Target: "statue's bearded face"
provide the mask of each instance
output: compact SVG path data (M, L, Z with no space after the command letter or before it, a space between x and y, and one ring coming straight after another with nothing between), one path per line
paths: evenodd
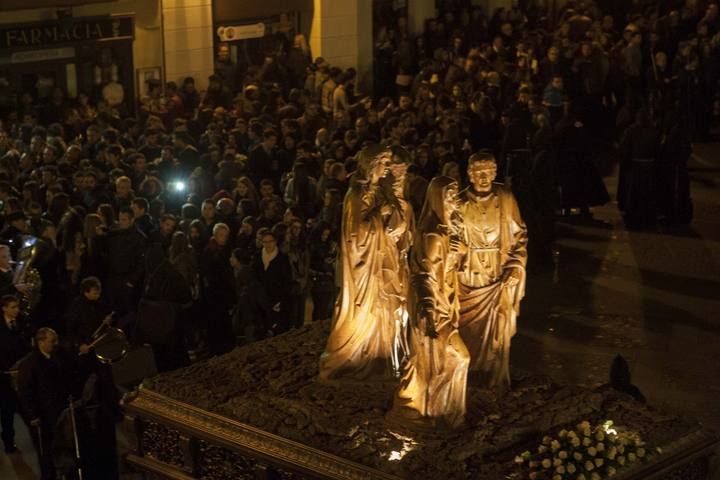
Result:
M496 166L488 162L473 162L468 169L468 174L469 180L472 185L474 190L478 193L487 193L491 191L493 182L496 178L497 170Z

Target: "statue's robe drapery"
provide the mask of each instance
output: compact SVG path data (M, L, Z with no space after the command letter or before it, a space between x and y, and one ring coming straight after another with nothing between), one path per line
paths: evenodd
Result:
M325 351L321 354L319 380L326 381L342 379L353 380L373 380L388 379L392 378L391 354L394 338L394 327L390 310L392 303L387 300L388 291L383 287L388 271L384 257L389 253L389 240L380 210L380 203L371 188L356 182L348 192L344 201L341 237L341 290L336 304L332 328Z
M410 323L409 340L411 353L403 378L395 396L392 411L388 414L391 420L406 426L424 429L453 429L463 425L466 408L466 387L470 356L457 329L459 314L457 271L457 254L450 252L450 236L446 227L435 222L429 226L426 222L415 236L410 259L410 285L408 301ZM437 338L428 337L421 316L423 305L432 305L436 320ZM442 202L441 197L434 202Z
M392 351L392 364L395 376L399 376L403 366L409 355L409 347L407 339L409 314L407 301L409 286L409 275L408 254L412 245L412 237L415 226L415 220L412 206L404 199L396 198L397 206L385 221L388 234L390 238L388 254L384 256L383 271L384 282L382 286L385 298L390 302L388 310L391 314L394 327L394 339Z
M491 198L482 203L470 188L461 192L461 214L464 220L465 241L468 246L468 252L462 264L459 275L460 309L460 333L471 355L471 371L476 372L482 385L486 387L507 386L510 382L509 354L511 339L516 332L516 321L525 289L525 267L527 259L527 231L512 193L501 185L494 184ZM502 275L508 269L515 269L520 279L519 283L512 287L502 285Z

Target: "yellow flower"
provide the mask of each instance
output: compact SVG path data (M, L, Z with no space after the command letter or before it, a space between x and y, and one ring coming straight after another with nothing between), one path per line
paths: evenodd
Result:
M558 453L558 457L563 460L568 458L568 454L567 452L563 450Z
M551 447L553 451L559 450L560 446L560 444L557 440L553 440L551 443Z
M635 453L629 453L627 457L629 462L634 462L637 458Z
M591 447L587 449L587 453L591 456L593 457L597 455L597 450L594 448L596 447Z
M590 471L594 470L595 467L593 462L592 462L588 460L588 461L585 462L585 470L589 472Z
M605 437L605 435L603 431L602 430L598 430L595 436L596 440L601 441L603 441Z
M573 457L576 461L580 461L584 458L583 457L582 453L578 452L574 452L573 455Z
M601 458L596 458L594 462L595 462L595 466L599 468L604 464L604 460Z
M605 445L602 443L598 443L595 448L598 452L602 452L605 451Z
M571 431L568 432L567 435L569 438L576 438L577 436L576 432L571 430Z
M566 467L566 472L572 474L576 472L576 468L574 464L573 463L569 463Z
M583 430L583 435L586 437L590 437L592 436L592 432L590 428L589 427Z
M625 465L626 460L624 456L620 455L622 456L617 457L617 463L622 466Z
M576 480L587 480L586 476L582 473L580 473L576 478Z
M602 480L602 477L598 474L594 472L591 475L591 480Z
M552 441L552 438L548 436L544 436L542 440L542 444L546 445L550 445Z
M616 473L616 469L610 466L609 466L607 470L607 475L610 477L614 476Z
M591 426L589 422L588 421L584 421L577 425L577 429L580 431L583 431L590 428Z
M568 434L568 431L564 429L560 431L558 435L560 439L561 438L565 438Z
M644 448L638 448L636 452L636 454L638 458L642 458L645 456L646 452Z
M577 437L573 437L571 440L571 445L574 447L579 447L581 443L580 439Z
M585 437L582 442L582 445L587 447L591 445L592 444L592 440L588 437Z
M529 478L530 480L534 480L538 479L538 475L540 475L536 472L532 472L529 474Z
M538 453L542 454L546 452L548 450L546 446L542 445L538 447Z
M625 448L623 444L617 446L617 452L621 454L624 454Z
M566 468L564 466L560 465L561 466L557 466L555 471L559 474L563 474L566 472Z
M548 469L552 466L552 461L549 459L544 459L542 462L542 464L543 468Z

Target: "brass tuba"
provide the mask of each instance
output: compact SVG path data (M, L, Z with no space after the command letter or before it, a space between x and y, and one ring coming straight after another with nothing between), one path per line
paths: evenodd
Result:
M34 266L38 257L39 250L38 241L36 237L29 235L22 235L22 244L18 252L18 256L14 272L13 284L29 284L30 290L21 296L21 310L24 315L29 315L37 305L41 297L42 281L38 270Z

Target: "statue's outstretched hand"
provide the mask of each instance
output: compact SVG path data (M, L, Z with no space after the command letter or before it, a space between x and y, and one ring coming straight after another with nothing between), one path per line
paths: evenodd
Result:
M468 247L460 238L451 238L449 243L451 252L456 254L463 255L467 254L468 250Z

